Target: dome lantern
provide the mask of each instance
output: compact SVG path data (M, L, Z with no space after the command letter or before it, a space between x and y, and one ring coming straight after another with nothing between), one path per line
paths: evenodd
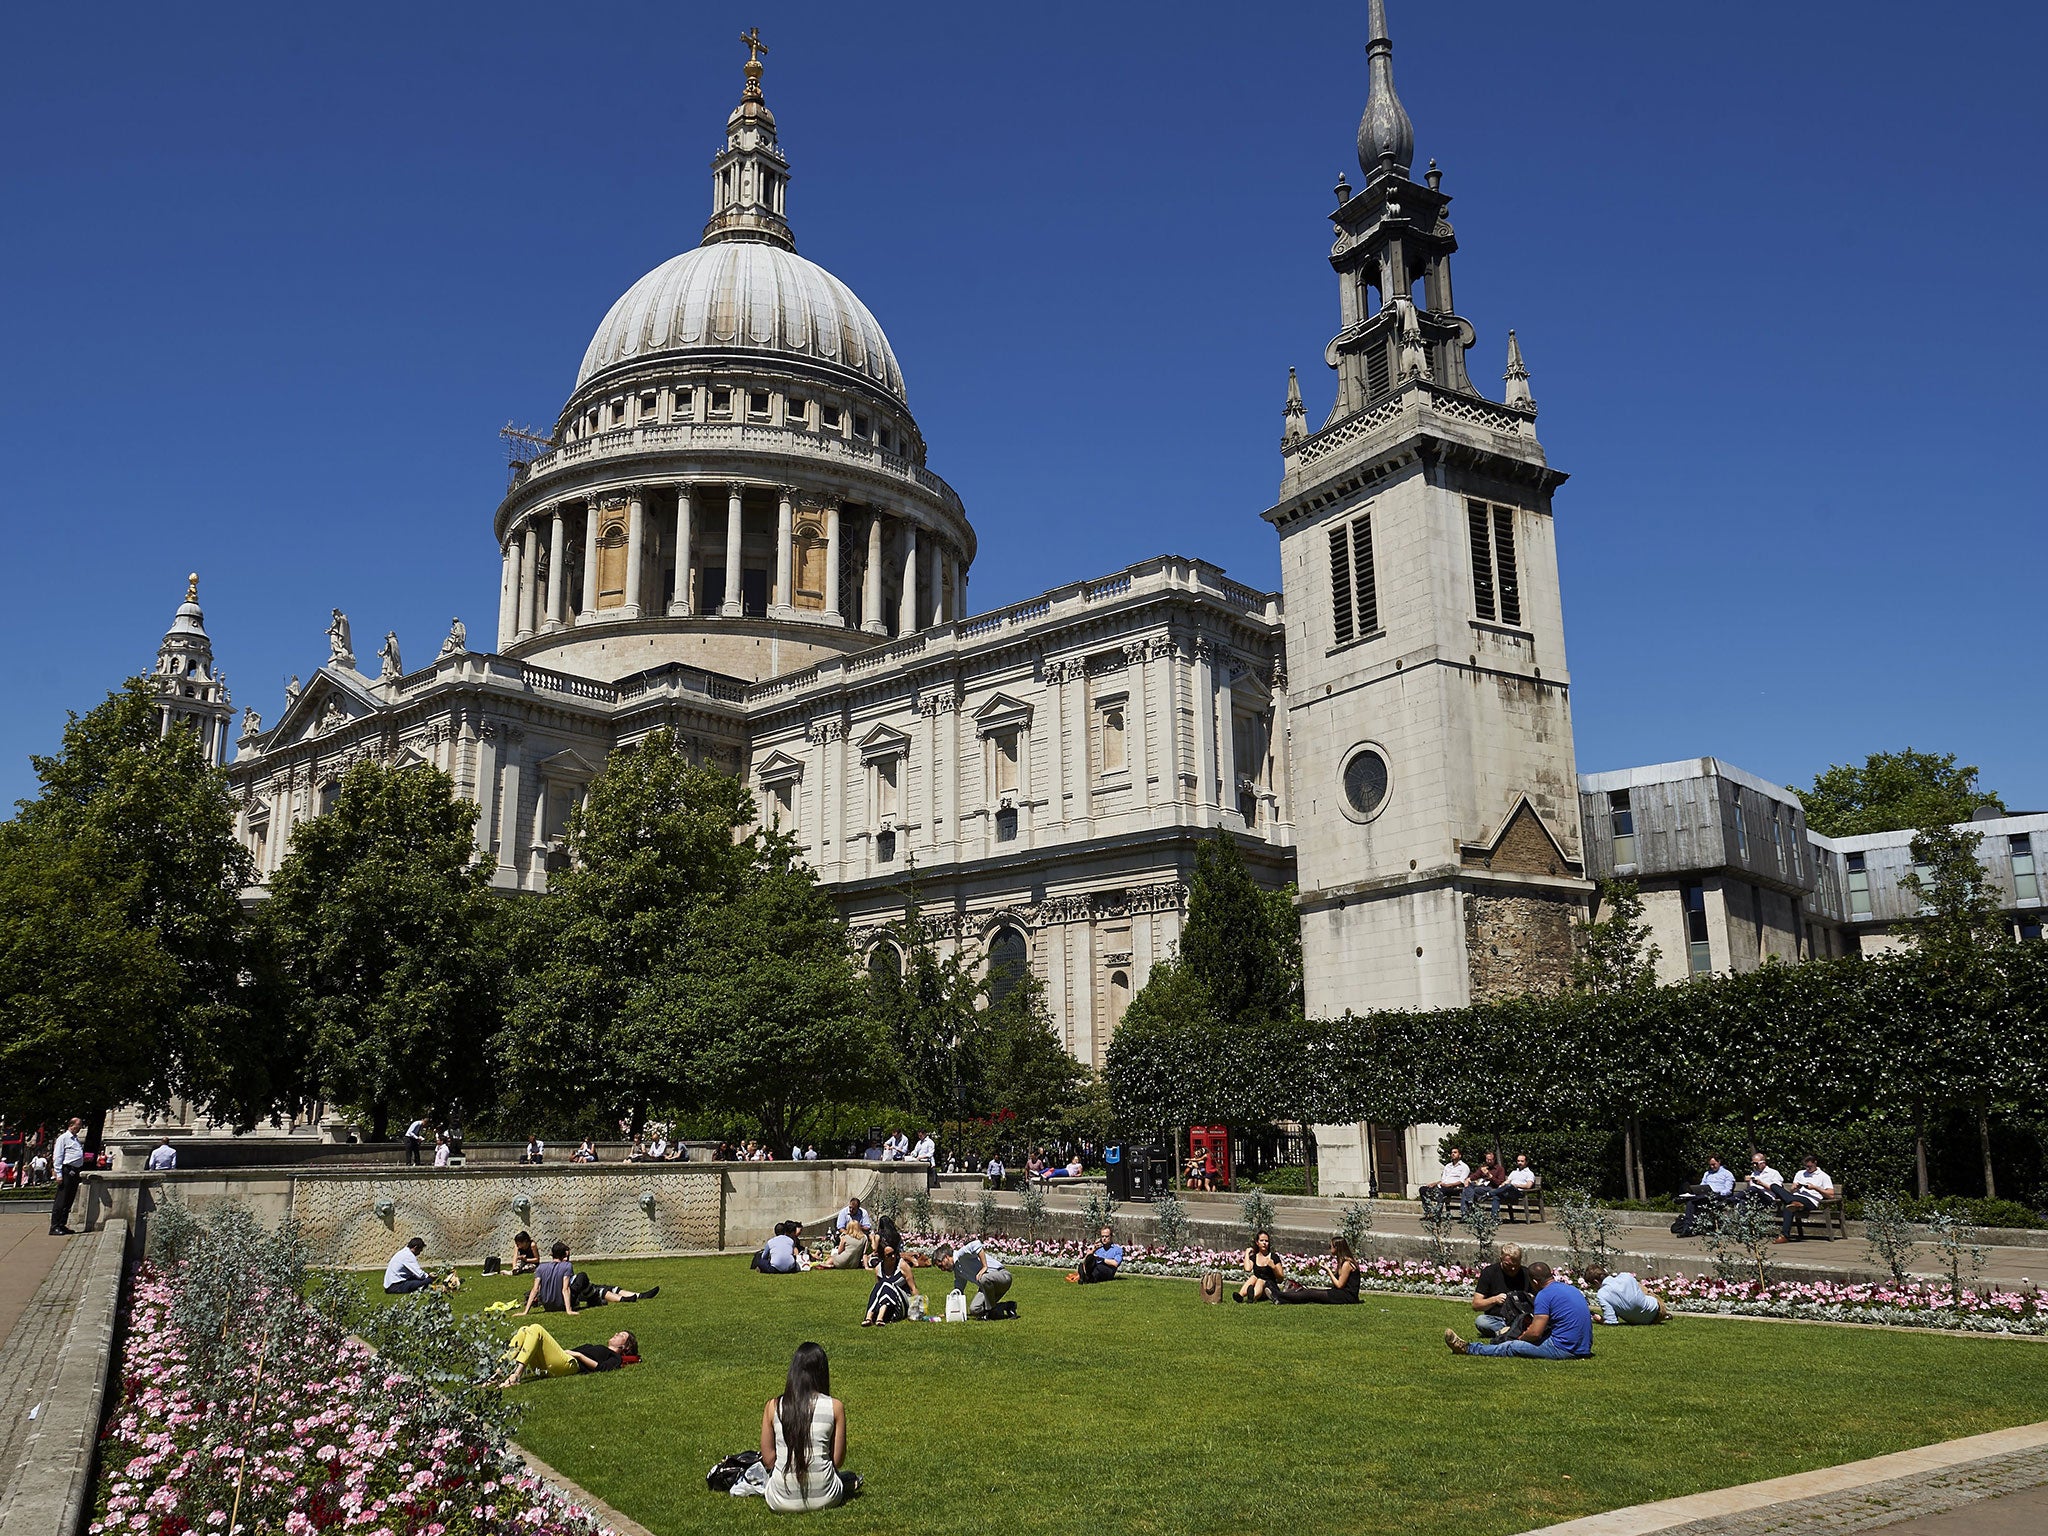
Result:
M736 240L764 241L794 251L794 240L784 212L789 166L778 147L775 120L761 93L762 57L768 50L753 27L739 39L749 50L742 100L729 117L727 147L713 160L713 214L704 229L703 244Z

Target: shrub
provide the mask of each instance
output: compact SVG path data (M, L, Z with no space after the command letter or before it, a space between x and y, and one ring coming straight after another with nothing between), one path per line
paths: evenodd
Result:
M1022 1208L1027 1238L1033 1245L1039 1241L1046 1214L1046 1198L1043 1189L1035 1184L1028 1183L1023 1191Z
M1354 1256L1362 1261L1366 1255L1366 1246L1374 1221L1374 1201L1368 1199L1361 1202L1353 1202L1345 1208L1337 1224L1336 1235L1344 1240Z
M975 1206L975 1235L994 1235L1000 1233L1000 1208L993 1190L985 1190L980 1195Z
M1420 1221L1429 1244L1431 1262L1441 1267L1450 1264L1449 1236L1456 1220L1447 1201L1432 1200L1421 1203Z
M1891 1194L1878 1194L1863 1203L1862 1217L1866 1228L1866 1240L1872 1259L1886 1268L1896 1284L1904 1284L1908 1277L1911 1259L1916 1247L1915 1228L1903 1202Z
M1271 1232L1274 1216L1274 1205L1264 1191L1256 1188L1243 1196L1240 1202L1241 1211L1248 1237L1253 1238L1261 1231Z
M1083 1207L1083 1216L1091 1234L1104 1226L1115 1227L1116 1203L1109 1197L1105 1188L1097 1187L1090 1190Z
M1960 1219L1946 1211L1934 1214L1929 1224L1931 1237L1942 1258L1943 1268L1949 1279L1951 1303L1957 1307L1962 1304L1966 1286L1975 1282L1988 1255L1986 1250L1967 1241L1968 1229Z
M902 1189L892 1181L886 1184L870 1203L872 1209L877 1219L885 1216L900 1228L904 1218L906 1201Z
M1470 1232L1476 1244L1479 1261L1483 1264L1492 1259L1495 1240L1500 1224L1500 1217L1490 1201L1475 1200L1469 1213L1460 1218Z
M1779 1233L1779 1218L1776 1208L1763 1202L1744 1198L1716 1209L1702 1230L1703 1240L1723 1280L1752 1280L1761 1289L1771 1285L1776 1269L1771 1262L1773 1246Z
M929 1236L935 1231L933 1202L929 1189L920 1189L911 1199L909 1209L913 1228L918 1234Z
M1159 1245L1168 1250L1178 1250L1187 1244L1188 1222L1186 1206L1173 1192L1167 1191L1160 1196L1153 1205Z
M1256 1187L1269 1193L1303 1195L1307 1193L1307 1169L1301 1165L1289 1165L1270 1170L1255 1181Z
M1597 1204L1586 1190L1581 1188L1564 1190L1559 1199L1560 1221L1565 1230L1571 1252L1573 1270L1582 1269L1592 1262L1612 1269L1612 1260L1618 1253L1615 1240L1620 1224L1611 1210Z

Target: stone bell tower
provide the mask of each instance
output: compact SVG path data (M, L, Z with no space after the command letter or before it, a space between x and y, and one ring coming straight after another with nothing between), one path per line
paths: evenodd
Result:
M1565 476L1547 464L1518 344L1509 335L1506 401L1481 398L1466 372L1474 328L1455 312L1450 261L1458 246L1436 164L1413 180L1414 128L1395 91L1383 0L1371 0L1368 98L1357 141L1362 188L1338 181L1331 263L1337 276L1341 324L1324 357L1337 376L1335 405L1315 433L1290 380L1279 503L1264 514L1281 535L1296 813L1323 831L1300 840L1298 866L1308 1009L1326 1017L1354 1009L1447 1007L1563 984L1572 952L1571 922L1586 906L1575 766L1551 498Z

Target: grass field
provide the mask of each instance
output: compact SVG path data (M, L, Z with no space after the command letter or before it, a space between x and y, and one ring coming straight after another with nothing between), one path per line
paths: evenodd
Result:
M756 1447L762 1403L779 1389L796 1343L821 1342L849 1416L849 1465L868 1479L861 1500L813 1519L846 1536L959 1528L1082 1536L1115 1533L1429 1532L1431 1536L1498 1536L1609 1508L1770 1477L2048 1418L2048 1344L1875 1330L1685 1318L1658 1329L1599 1329L1591 1362L1458 1359L1440 1341L1446 1324L1468 1332L1469 1310L1440 1300L1381 1296L1350 1308L1203 1305L1192 1282L1132 1278L1106 1286L1069 1286L1054 1271L1017 1270L1017 1322L858 1328L868 1280L850 1272L767 1278L728 1258L592 1264L596 1279L663 1290L655 1301L550 1322L562 1344L598 1341L623 1325L639 1334L646 1363L617 1373L526 1384L520 1439L537 1454L661 1536L776 1523L761 1502L708 1493L703 1474L722 1454ZM471 1280L457 1301L464 1310L524 1295L524 1279Z

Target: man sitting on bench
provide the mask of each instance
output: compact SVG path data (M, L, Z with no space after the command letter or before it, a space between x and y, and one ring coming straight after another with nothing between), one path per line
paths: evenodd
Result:
M1782 1184L1777 1187L1776 1196L1780 1204L1781 1234L1775 1241L1782 1243L1789 1242L1793 1223L1818 1209L1833 1188L1831 1177L1819 1168L1816 1158L1809 1154L1795 1173L1789 1187Z
M1515 1166L1507 1173L1506 1186L1500 1193L1501 1203L1509 1209L1510 1213L1523 1206L1538 1181L1525 1153L1516 1155Z
M1709 1155L1706 1168L1699 1183L1680 1195L1682 1215L1672 1229L1677 1236L1693 1236L1696 1230L1701 1202L1727 1203L1732 1201L1735 1181L1733 1172L1724 1166L1717 1155Z

